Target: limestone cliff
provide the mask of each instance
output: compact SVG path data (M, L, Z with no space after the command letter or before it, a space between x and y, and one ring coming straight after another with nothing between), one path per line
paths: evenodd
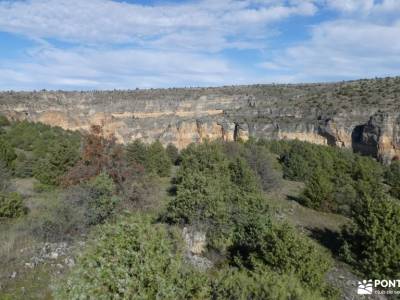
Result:
M0 113L14 120L29 120L73 130L88 130L91 125L102 125L106 134L113 134L122 144L140 138L147 143L159 139L163 144L173 143L180 149L193 142L200 142L206 139L221 139L229 141L239 139L245 140L250 137L273 139L297 139L314 143L350 148L355 151L374 156L386 162L400 157L400 118L399 95L394 91L400 91L400 79L391 78L389 90L394 93L384 92L385 97L374 91L381 89L380 85L388 83L383 79L368 82L369 92L373 86L370 98L366 97L362 89L365 81L330 84L298 85L264 85L212 88L94 92L0 92Z

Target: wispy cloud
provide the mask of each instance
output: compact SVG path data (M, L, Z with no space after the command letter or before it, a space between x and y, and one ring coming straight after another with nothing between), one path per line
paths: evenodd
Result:
M292 82L333 80L375 76L398 75L400 68L400 1L395 0L194 0L169 2L161 0L144 5L112 0L0 0L0 36L4 32L30 40L32 45L23 49L15 48L19 54L6 59L0 55L0 89L38 89L43 88L62 89L100 89L233 84L288 81Z
M30 89L41 89L44 81L48 88L56 89L61 86L68 89L90 88L105 89L112 89L116 88L125 89L140 87L148 88L153 87L183 86L191 82L201 85L220 85L230 81L239 83L251 79L234 69L228 61L220 57L215 57L196 53L135 49L99 49L83 48L66 50L55 48L46 47L32 51L25 61L13 62L0 66L0 89L17 88L14 83L18 82Z
M204 51L234 47L242 38L241 33L253 33L247 36L247 40L262 38L269 24L294 15L310 15L316 12L316 7L311 2L301 1L291 4L286 1L228 0L206 0L179 4L159 5L147 6L107 0L33 0L29 1L12 1L0 2L0 30L17 33L36 38L54 38L62 40L87 44L100 43L110 44L121 43L130 43L142 46L153 46L169 48L174 47L182 49L196 49Z
M11 61L2 61L0 56L0 88L39 88L44 86L50 88L126 88L159 86L214 85L232 83L252 82L252 75L241 69L222 55L221 52L228 49L264 49L271 34L277 32L271 24L296 16L311 16L318 10L312 1L261 0L217 0L183 1L178 3L143 5L107 0L27 0L25 1L0 1L0 31L17 34L35 41L36 46L27 50L27 56ZM59 42L68 42L68 47L59 46Z
M399 75L400 65L400 17L400 1L387 0L382 2L370 0L327 0L328 8L338 10L343 14L333 21L325 21L313 26L311 30L311 38L281 51L272 58L260 64L267 70L291 75L294 82L302 82L360 78L379 76L390 76Z

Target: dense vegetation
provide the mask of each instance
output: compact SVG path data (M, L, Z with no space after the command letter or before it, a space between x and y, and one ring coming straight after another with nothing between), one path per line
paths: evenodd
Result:
M60 178L68 169L74 165L79 158L80 140L79 134L73 132L65 131L60 128L48 126L40 123L34 124L25 121L13 123L6 127L2 135L0 135L0 159L5 161L11 172L16 176L21 178L34 177L40 181L43 185L58 185L60 182Z
M8 226L15 224L17 233L24 230L38 242L88 241L86 247L78 256L76 265L54 284L53 295L56 299L81 299L86 298L109 299L335 299L339 297L338 291L325 279L337 258L351 265L353 269L369 278L397 278L400 274L400 198L400 163L395 161L389 166L381 165L373 159L335 148L294 141L207 142L199 145L192 144L180 152L172 144L165 147L158 141L148 145L137 140L125 146L118 144L112 136L106 137L99 126L94 126L89 133L83 135L43 125L24 122L8 122L0 117L0 219ZM339 250L325 248L305 232L277 216L270 197L286 183L295 181L302 183L303 190L294 199L311 210L344 215L348 221L338 237ZM182 227L206 234L206 247L196 259L210 261L207 267L199 266L188 251ZM15 182L22 178L35 182L35 195L41 201L27 203L27 196L16 188ZM162 184L169 194L155 194ZM4 257L0 248L0 259Z
M57 283L56 297L60 299L90 298L103 299L130 299L134 298L165 299L313 299L322 299L318 292L304 288L296 276L281 274L262 268L251 271L227 266L211 274L201 272L185 262L184 257L183 244L177 228L155 223L149 216L133 215L128 217L124 217L115 224L102 227L94 233L96 237L79 261L79 267L74 269L65 283Z
M384 193L385 189L385 168L374 159L354 154L347 150L343 150L331 147L321 146L297 141L261 142L260 143L273 152L277 154L282 165L284 178L297 181L303 181L306 185L303 193L300 197L299 202L307 206L319 210L343 214L350 217L352 213L352 207L361 194L367 194L371 196L378 197ZM392 166L387 176L395 177L396 169ZM392 180L392 184L395 186L397 180Z
M341 253L343 259L351 264L367 276L375 278L397 277L400 273L399 259L400 255L400 249L397 245L400 240L400 201L398 191L400 180L399 162L395 161L389 166L383 166L370 157L364 157L338 149L295 141L289 142L264 142L260 143L278 155L284 170L284 177L305 182L305 188L298 200L302 204L315 209L343 214L352 219L352 224L343 229L342 234L343 243Z
M342 255L345 260L356 267L362 272L372 278L397 278L400 274L400 250L398 246L400 241L400 206L398 202L387 198L372 198L365 194L358 202L358 207L353 216L353 224L343 229L344 244L342 248Z
M23 200L21 196L19 194L15 193L10 193L6 194L2 193L1 195L0 193L0 218L11 218L18 217L23 215L27 213L27 209L23 204Z
M158 140L149 145L145 144L139 140L135 140L135 141L127 145L127 158L128 162L138 164L143 166L148 173L152 173L162 177L166 177L170 175L171 167L171 163L174 164L178 158L177 149L169 145L167 149L164 149L162 145Z
M65 284L59 287L56 298L63 299L80 299L84 298L109 299L186 299L194 298L199 299L205 298L209 293L206 276L195 270L184 263L182 250L175 245L166 226L162 225L153 225L148 217L143 217L136 215L119 221L116 225L108 225L95 232L95 243L89 247L79 262L79 267L74 270Z
M231 145L215 143L210 144L206 143L201 145L192 145L182 152L180 168L176 178L176 195L169 205L167 211L167 217L170 222L188 224L206 230L210 247L222 253L228 252L228 256L232 258L231 264L244 269L242 274L249 274L250 277L255 276L251 271L268 268L280 274L296 274L298 279L304 283L323 292L325 287L323 280L324 273L329 269L330 263L328 256L309 240L296 232L287 224L283 224L273 221L268 210L267 200L263 196L261 190L261 183L265 181L253 171L247 163L245 158L257 156L254 152L259 154L261 159L265 159L261 149L255 152L252 143L245 146L238 144ZM272 178L276 171L271 168L267 176L266 172L260 173L266 178ZM239 151L231 151L233 146Z

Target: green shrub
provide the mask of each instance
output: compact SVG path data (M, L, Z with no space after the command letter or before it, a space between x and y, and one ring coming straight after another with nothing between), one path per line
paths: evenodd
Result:
M166 152L170 159L173 165L177 164L179 161L179 151L176 146L172 145L174 144L169 143L166 148Z
M372 158L368 157L363 157L350 151L327 146L317 145L305 142L295 141L264 141L262 140L257 143L280 155L280 161L283 167L283 173L284 177L290 180L301 181L305 182L306 186L300 198L302 204L314 209L339 213L350 216L352 206L361 194L365 194L375 197L384 195L383 174L384 174L382 165Z
M147 147L141 140L137 139L130 143L126 146L126 152L127 160L132 163L134 163L133 162L138 164L145 165L147 160Z
M145 165L146 169L151 173L153 172L161 177L169 177L171 170L171 160L167 153L165 149L159 141L152 143L148 148L147 158L147 162Z
M102 173L87 184L88 193L84 204L86 209L85 214L85 220L88 225L95 225L104 222L109 216L113 214L115 208L120 199L116 195L116 187L111 177L109 177L106 173Z
M0 115L0 127L7 126L11 125L10 124L9 120L3 115Z
M51 185L56 185L59 181L59 177L65 173L70 167L74 165L79 158L80 140L80 135L75 132L66 131L58 127L52 127L39 123L32 123L25 121L11 123L9 130L0 138L0 158L6 161L9 167L12 167L16 176L23 177L33 176L44 184ZM18 149L18 156L14 153L14 148Z
M17 193L9 193L7 194L4 193L0 194L0 218L13 218L21 216L27 213L27 208L24 206L22 197Z
M156 174L161 177L166 177L170 175L171 167L171 159L162 145L159 141L156 141L150 145L146 145L139 140L135 140L135 141L127 145L126 150L127 159L129 162L138 164L144 166L147 172Z
M233 252L236 257L236 261L240 260L246 266L253 268L261 268L265 265L277 272L290 274L291 273L295 274L302 282L311 288L323 289L325 285L324 278L325 274L330 268L332 263L328 254L320 247L315 244L308 238L297 233L295 229L286 224L275 224L269 218L259 215L247 219L235 232L234 241Z
M141 176L130 182L129 186L124 189L123 201L120 202L119 209L124 210L146 211L158 208L162 205L163 201L164 194L162 194L163 190L157 189L160 184L160 179L155 176L148 175L146 176Z
M114 224L104 225L93 234L93 240L89 247L79 259L76 266L69 275L65 283L58 282L55 294L56 299L161 299L209 299L209 286L207 277L203 274L195 271L183 262L183 256L180 246L163 225L151 224L151 219L145 216L135 215Z
M246 144L246 150L244 156L248 164L255 174L257 174L261 184L262 188L266 191L279 187L281 182L282 174L278 171L277 160L266 148L253 144Z
M332 207L334 204L332 198L333 185L327 174L318 168L312 175L310 179L306 183L306 185L302 195L302 204L310 208L324 210L329 211L336 210Z
M400 242L400 206L397 202L384 198L372 198L365 194L358 202L354 210L352 226L345 227L342 232L344 243L342 250L342 255L348 262L352 264L369 278L398 278L400 275L400 249L398 246Z
M181 153L182 161L176 177L176 195L169 204L167 210L167 220L174 223L185 223L193 225L200 225L206 228L208 241L210 246L224 252L231 243L233 231L236 225L240 223L242 218L253 213L264 213L268 210L265 201L262 197L257 179L254 174L244 160L240 158L230 161L223 152L220 143L206 143L199 145L191 145Z
M181 166L176 176L176 196L169 206L168 213L169 218L174 222L194 223L208 219L214 219L226 214L226 207L227 195L230 191L230 179L229 162L216 144L205 144L201 145L191 145L181 153L182 159Z
M226 268L219 271L212 283L212 291L213 299L219 300L232 299L246 299L263 300L290 299L295 300L312 299L316 300L321 299L326 299L317 291L307 288L300 282L296 276L283 274L282 275L269 271L264 268L263 270L249 271L244 269Z
M385 175L386 179L387 182L390 187L390 194L394 197L400 199L400 161L395 161L393 162L392 162L388 170Z
M35 161L34 159L23 152L19 152L16 159L13 164L14 171L14 175L19 178L26 178L33 177L33 170L35 165Z
M257 141L257 145L259 145L266 148L272 153L277 155L281 157L291 149L293 141L287 141L283 140L279 141L275 140L269 140L261 139Z
M289 155L283 157L283 166L284 176L286 179L298 181L303 181L307 179L310 173L311 175L312 173L312 169L309 165L309 164L300 154L296 153L290 153L290 157Z
M6 163L7 167L10 168L12 164L12 163L16 158L17 156L14 149L5 139L0 137L0 160Z
M330 206L325 206L325 209L329 207L333 211L346 216L351 216L351 210L354 204L358 198L358 193L354 183L351 178L347 175L343 175L332 179L331 182L333 186L333 193L331 197L332 201Z
M10 183L9 181L10 177L10 173L4 161L0 160L0 193L4 191L8 188Z
M40 240L54 242L63 241L71 239L78 233L84 232L86 228L85 223L84 211L79 207L70 202L64 201L64 197L56 192L54 192L51 201L48 201L35 209L36 210L28 215L31 234Z
M80 145L80 134L76 132L66 131L59 127L53 127L40 123L33 123L26 121L19 122L13 122L10 127L5 136L6 140L14 147L27 151L33 151L36 157L44 157L48 151L48 149L60 143L65 143L78 150Z
M39 218L33 218L32 226L34 234L46 240L55 240L58 238L68 237L77 232L84 232L91 226L103 223L114 213L117 205L120 200L116 193L116 187L112 179L106 173L102 173L87 183L70 187L61 192L52 186L44 185L40 183L35 187L35 191L53 191L53 200L39 208L39 214L44 216Z
M383 180L384 170L381 164L371 158L367 157L356 156L354 162L352 166L352 177L354 181L354 185L357 191L361 194L368 195L372 197L380 197L384 192ZM337 175L340 176L340 174Z
M73 238L77 234L84 233L92 226L100 223L104 223L114 212L119 199L116 195L116 188L112 179L104 173L102 173L90 181L82 184L70 187L64 190L55 189L54 186L47 186L39 183L39 186L42 190L47 192L40 197L50 197L45 201L30 214L31 229L34 236L38 237L43 240L52 241L58 241Z
M280 172L280 166L276 157L271 153L267 147L260 146L251 139L245 143L229 142L222 144L222 148L227 157L231 160L234 160L238 158L244 159L256 177L256 179L260 184L263 190L267 191L280 186L282 175Z
M77 148L74 148L74 144L69 144L66 140L65 142L61 142L48 147L44 156L37 160L33 167L33 171L34 177L44 184L51 185L58 185L60 182L60 177L65 174L68 169L75 165L79 158L79 153Z
M33 184L33 190L38 193L40 193L52 191L56 189L56 187L52 185L50 185L44 184L38 181L35 181Z
M244 159L240 158L236 158L234 161L229 164L230 176L232 183L238 191L247 193L254 193L260 191L260 186L253 172L249 167Z

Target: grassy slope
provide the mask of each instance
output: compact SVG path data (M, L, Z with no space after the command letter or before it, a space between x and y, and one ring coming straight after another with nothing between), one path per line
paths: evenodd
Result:
M304 230L312 231L313 230L329 230L334 232L338 232L341 226L347 223L349 219L337 214L319 212L301 205L294 200L299 196L304 186L304 183L285 180L284 179L282 185L278 188L266 194L266 195L269 200L272 209L276 211L277 216L285 218L295 226Z
M26 217L16 221L0 223L0 260L2 264L0 271L0 280L2 287L0 291L0 299L52 299L50 286L51 280L62 280L62 271L54 267L57 261L40 265L31 270L24 265L44 243L37 242L30 234ZM333 250L340 227L348 222L347 218L339 215L328 213L322 213L302 206L295 201L303 187L302 183L284 180L281 186L266 194L271 207L277 218L286 220L302 231L317 239L325 246ZM33 189L33 180L14 180L14 185L18 191L25 195L27 204L31 209L30 214L38 213L38 207L45 205L58 195L56 191L37 194ZM352 292L356 288L349 286L349 282L353 282L358 279L355 275L351 273L349 267L337 261L334 269L328 276L329 280L346 294L353 297ZM148 211L152 213L157 214L165 208L165 204L169 197L167 192L171 185L171 178L162 178L154 186L152 197L157 200L151 202ZM13 280L10 276L14 272L18 273ZM177 172L175 167L173 173Z
M58 280L62 280L62 276L66 268L60 268L56 265L63 262L64 257L54 260L50 260L38 265L34 268L30 268L24 265L34 256L37 256L39 250L43 247L44 243L35 239L29 229L30 225L29 221L30 217L35 218L40 218L43 211L40 207L51 205L52 201L60 193L57 190L49 192L38 193L33 190L34 179L13 179L13 188L25 196L25 203L30 209L29 215L16 220L6 221L0 221L0 300L7 299L52 299L51 292L51 282ZM151 213L157 214L165 208L166 199L168 198L168 190L171 185L171 178L161 178L154 183L151 197L147 211ZM81 237L77 237L77 240L72 242L71 249L77 249ZM10 278L15 271L16 273L15 278Z
M335 263L333 268L327 275L327 280L334 286L340 289L344 299L365 299L356 294L356 282L363 279L353 272L350 266L340 261L336 256L338 248L338 236L341 227L349 222L349 219L341 215L330 213L319 212L301 205L295 201L303 189L304 184L299 182L284 180L280 187L266 194L271 207L275 212L277 218L286 220L301 231L306 233L332 252ZM383 297L370 296L370 299L387 299Z
M0 239L2 242L0 248L0 260L2 264L0 271L0 281L2 284L0 292L0 299L50 299L50 291L48 284L51 278L51 267L47 265L40 265L32 269L26 267L25 265L36 252L41 243L36 240L30 233L29 226L28 217L26 216L16 220L4 221L0 222ZM34 179L23 179L19 180L13 180L13 185L16 190L25 196L25 203L30 209L30 214L36 214L38 206L45 205L55 196L55 192L51 192L38 194L33 191L33 185ZM15 278L10 278L15 271L16 273Z

